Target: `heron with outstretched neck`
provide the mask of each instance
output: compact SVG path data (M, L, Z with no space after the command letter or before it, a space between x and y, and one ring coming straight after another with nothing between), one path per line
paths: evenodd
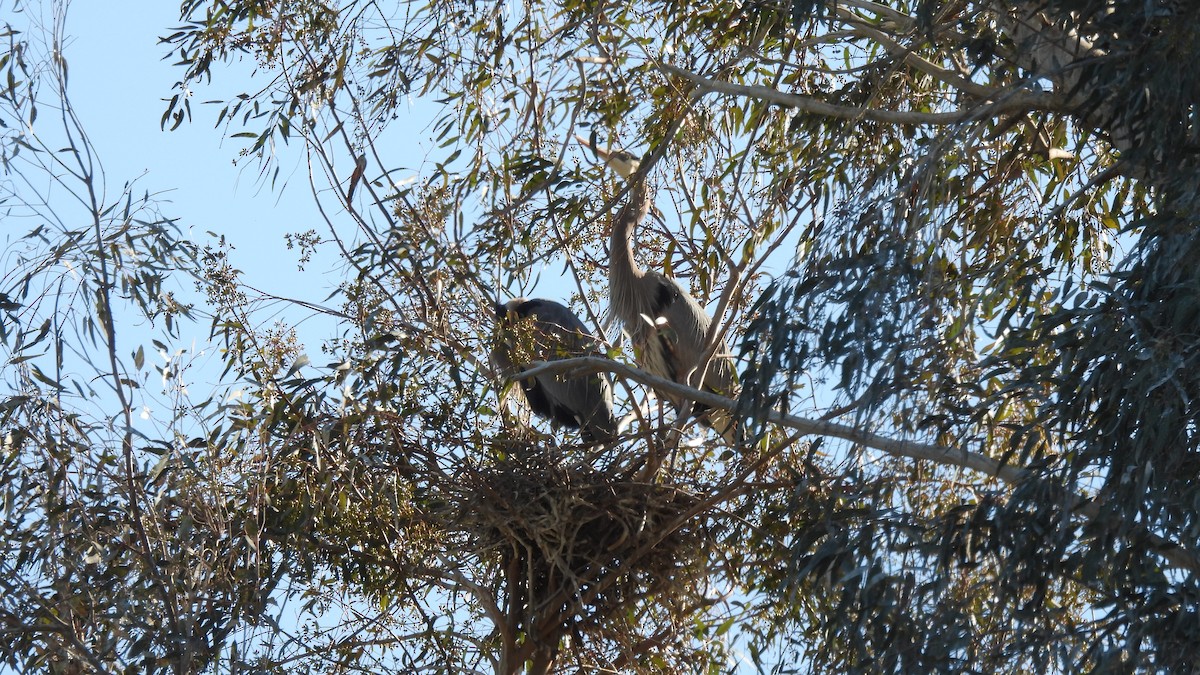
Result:
M511 379L533 361L546 361L604 353L600 342L568 307L552 300L517 298L504 303L496 303L497 337L491 355L492 362L506 379ZM546 374L518 380L519 389L532 412L548 420L555 426L577 427L584 442L594 444L614 439L618 432L618 420L614 417L611 381L607 374L597 373L579 376Z
M580 142L594 151L614 171L629 182L629 199L615 217L610 235L609 290L609 314L621 323L631 340L638 366L652 374L730 398L737 398L738 387L728 348L723 341L719 343L712 358L704 361L711 320L703 308L673 279L656 271L643 269L634 258L634 244L637 228L651 210L651 200L643 177L636 175L641 158L623 149L603 150L576 136ZM680 413L690 408L703 424L714 429L730 444L736 444L742 439L736 420L726 411L710 410L685 398L668 394L666 398Z

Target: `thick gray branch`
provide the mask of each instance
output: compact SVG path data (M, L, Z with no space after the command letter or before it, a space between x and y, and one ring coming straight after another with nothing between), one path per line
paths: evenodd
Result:
M767 421L808 434L836 438L881 451L892 456L926 461L973 470L1015 485L1034 478L1028 471L964 449L894 439L864 431L858 428L826 421L808 419L772 410L766 416ZM543 362L517 375L513 379L523 379L543 374L568 373L579 375L601 372L610 372L640 383L657 391L683 398L715 408L733 411L737 409L737 401L652 375L634 367L602 357L591 356ZM1200 561L1195 554L1156 534L1143 530L1142 535L1172 567L1200 573ZM1077 494L1069 493L1067 508L1093 522L1103 523L1105 519L1096 503Z
M1049 94L1022 90L1007 93L1002 99L967 109L943 112L896 111L837 105L815 98L782 92L767 86L738 84L721 80L716 80L667 64L657 64L665 72L685 79L704 91L752 98L822 116L850 120L867 120L890 124L925 126L945 126L995 116L1041 109L1053 109L1057 107L1055 98Z

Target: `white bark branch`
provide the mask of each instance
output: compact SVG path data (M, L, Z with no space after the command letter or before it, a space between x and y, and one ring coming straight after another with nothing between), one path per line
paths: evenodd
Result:
M839 119L873 121L890 124L925 126L945 126L995 116L1042 109L1054 109L1058 107L1057 98L1049 94L1024 90L1009 92L1004 98L968 109L940 112L897 111L832 104L816 98L783 92L761 85L745 85L714 79L664 63L658 63L658 67L667 73L684 79L706 92L719 93L756 99L818 115Z
M885 49L891 56L902 59L907 65L965 93L983 100L989 100L1007 94L1005 90L975 82L952 70L944 68L920 56L913 50L852 12L840 7L835 6L833 11L846 23L855 27L853 33L874 41Z
M769 422L807 434L841 439L886 453L894 457L913 459L972 470L1014 485L1036 478L1028 471L964 449L894 439L833 422L804 418L772 410L764 416ZM562 374L581 375L599 372L609 372L640 383L653 389L715 408L733 411L737 410L737 401L652 375L634 367L602 357L591 356L541 362L517 375L513 379L523 379L545 374ZM1161 536L1137 526L1145 539L1170 566L1200 574L1200 559L1192 552ZM1106 521L1097 503L1073 492L1066 491L1068 510L1094 522L1102 523Z

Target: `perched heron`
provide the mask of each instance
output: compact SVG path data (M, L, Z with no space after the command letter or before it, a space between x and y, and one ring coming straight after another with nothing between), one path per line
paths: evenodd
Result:
M609 271L610 315L622 323L632 342L637 362L647 372L690 386L696 386L697 369L705 368L703 379L697 388L731 398L738 396L738 384L725 342L719 344L711 361L706 364L701 362L711 321L704 309L673 279L660 273L641 268L634 258L633 249L636 228L649 212L652 204L643 178L636 178L630 182L629 201L618 211L611 231ZM702 423L714 429L732 446L742 439L736 421L725 411L710 411L702 404L696 403L692 409ZM638 169L641 159L626 150L602 150L581 138L575 138L591 149L620 176L629 180ZM666 395L677 411L682 412L693 403L689 399Z
M550 300L519 298L495 305L499 338L491 354L492 362L507 379L515 376L522 369L517 365L601 353L600 342L567 306ZM581 436L586 443L596 443L615 438L618 432L618 422L614 415L611 383L606 373L577 376L545 374L521 380L518 384L531 410L555 424L580 429Z

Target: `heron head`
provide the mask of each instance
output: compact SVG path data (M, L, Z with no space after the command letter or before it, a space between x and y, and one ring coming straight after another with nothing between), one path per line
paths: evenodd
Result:
M523 304L527 303L529 299L524 297L518 297L503 303L498 302L494 303L494 309L497 320L507 320L510 313L520 314L520 308Z
M620 148L614 148L607 150L602 149L594 145L588 140L576 135L575 137L578 142L591 150L622 178L628 180L639 168L641 159L638 155Z

